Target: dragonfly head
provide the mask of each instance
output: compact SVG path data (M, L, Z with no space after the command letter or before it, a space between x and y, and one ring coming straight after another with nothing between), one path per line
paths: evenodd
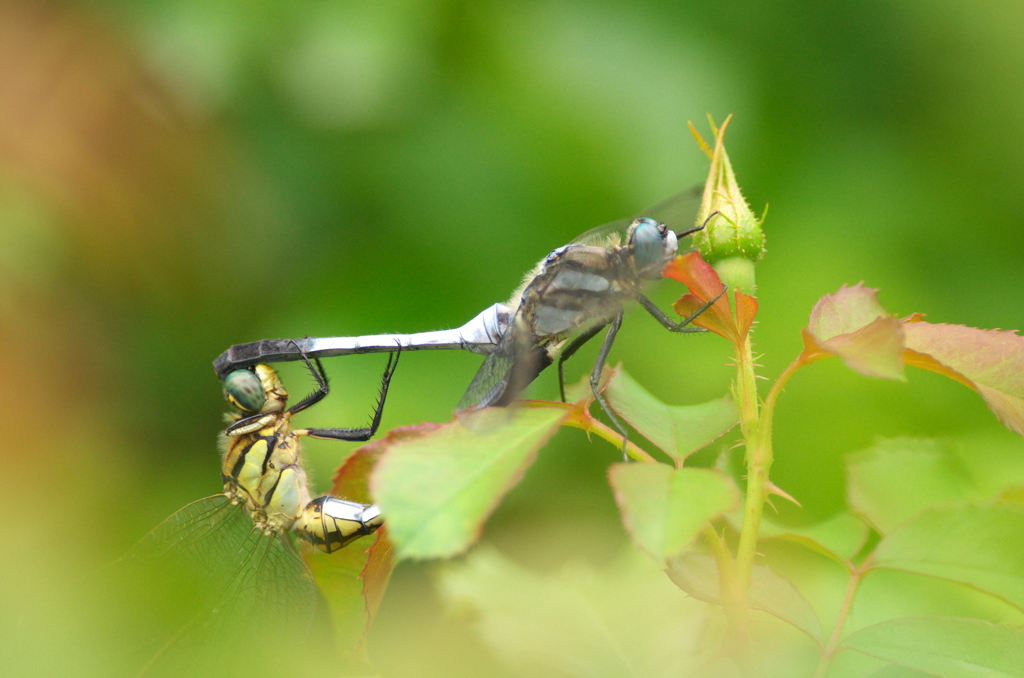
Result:
M260 364L250 369L242 369L231 372L224 380L225 397L234 407L247 414L272 412L284 409L288 395L274 369L264 364Z
M634 266L640 278L656 279L660 277L665 264L676 255L678 248L678 242L676 234L665 225L659 223L652 218L638 218L631 224L628 235L628 239L632 246Z

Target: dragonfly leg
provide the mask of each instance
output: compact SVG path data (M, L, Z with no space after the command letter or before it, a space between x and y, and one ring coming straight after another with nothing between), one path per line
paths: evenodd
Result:
M240 418L225 429L224 434L228 436L239 435L238 431L241 429L245 429L251 425L255 424L260 420L268 416L267 413L257 412L257 413ZM268 418L268 422L272 419Z
M364 428L314 428L294 430L295 435L304 435L315 438L350 441L367 441L378 431L390 383L397 366L401 351L400 345L395 352L391 353L381 382L380 394L371 425Z
M727 286L723 285L722 290L711 300L706 302L692 314L679 322L674 322L659 308L649 299L642 294L637 294L636 297L638 301L643 307L646 310L667 329L674 332L691 333L702 332L706 332L706 329L697 327L687 327L692 321L716 302L727 290Z
M291 415L308 408L322 400L329 393L329 386L327 377L319 358L314 358L312 363L307 353L300 348L297 342L292 341L292 343L306 365L318 386L317 390L287 410Z
M621 326L623 314L621 310L610 323L608 331L600 349L593 369L591 373L590 382L593 394L610 421L623 437L622 449L624 461L628 461L628 456L626 452L628 443L628 433L619 419L612 411L603 396L599 391L600 378L605 364L618 331Z
M564 383L564 362L574 355L576 351L580 348L609 324L605 322L590 328L575 338L560 354L557 366L560 397L562 402L567 402L566 397Z

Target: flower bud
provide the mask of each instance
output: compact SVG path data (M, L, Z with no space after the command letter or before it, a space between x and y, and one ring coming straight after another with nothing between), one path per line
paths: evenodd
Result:
M754 263L763 257L765 250L765 238L762 228L762 221L752 211L741 192L724 146L724 134L730 120L731 115L719 129L711 122L715 136L715 148L711 150L691 124L691 131L712 162L696 223L706 227L693 236L693 242L707 262L712 264L724 282L732 288L751 293L755 291Z

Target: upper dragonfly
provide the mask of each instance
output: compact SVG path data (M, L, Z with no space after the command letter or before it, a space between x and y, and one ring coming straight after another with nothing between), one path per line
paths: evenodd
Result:
M404 350L428 350L461 349L486 355L496 346L507 329L511 318L510 308L500 303L489 307L461 327L445 330L406 334L388 334L341 337L290 339L271 339L233 345L213 362L219 378L223 379L234 370L251 367L256 364L300 360L304 357L319 358L363 353L392 352L398 348Z
M590 376L590 383L595 398L626 441L627 432L609 408L598 388L601 372L621 324L626 302L636 300L667 329L674 332L702 332L706 330L687 325L712 302L680 322L674 322L642 293L643 282L660 278L665 265L677 255L681 239L703 229L704 224L677 233L656 218L645 216L630 221L623 220L592 229L542 259L507 303L514 314L499 343L487 357L458 405L459 411L506 405L516 398L531 381L557 357L561 398L565 401L563 363L605 327L609 328ZM675 212L685 195L681 194L647 211L651 215Z
M266 340L232 346L213 363L222 380L232 370L260 363L301 359L302 355L323 357L394 350L397 345L406 350L461 349L488 355L457 408L462 411L509 403L559 355L559 381L564 401L563 362L604 327L611 326L591 376L595 385L620 325L624 304L635 299L671 332L698 332L703 330L686 326L698 314L674 323L641 292L643 281L659 278L665 264L678 254L680 239L702 229L704 224L676 233L666 225L691 221L697 193L686 190L643 212L641 218L620 220L591 230L545 257L506 304L496 303L459 328L432 332L286 340ZM621 433L625 431L594 386L596 398Z

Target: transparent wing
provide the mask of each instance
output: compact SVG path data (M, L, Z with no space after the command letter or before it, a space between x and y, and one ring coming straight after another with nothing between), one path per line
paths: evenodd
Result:
M284 675L271 667L292 664L299 647L311 641L310 636L320 624L325 644L330 645L329 621L324 615L321 595L310 573L286 535L266 535L256 529L243 507L231 504L225 495L216 495L191 503L165 520L110 569L112 574L129 578L135 584L139 619L151 623L139 625L138 632L144 636L136 643L126 644L135 673L142 676L185 675L238 675L255 671L270 675ZM158 615L157 624L146 617Z
M609 244L619 244L623 239L632 219L628 218L624 218L595 227L585 232L571 241L571 245L581 244L586 245L606 246Z
M636 217L649 217L667 225L674 231L682 231L696 226L695 219L700 203L703 186L696 187L681 191L640 212Z
M461 412L488 407L501 399L507 389L516 359L516 342L512 329L485 359L457 406L456 411Z
M518 316L510 326L506 335L483 363L455 410L461 412L492 406L506 406L516 399L522 392L551 362L544 346L538 344L525 328Z
M582 244L603 246L617 239L622 240L631 222L637 217L649 217L669 226L671 230L679 232L691 228L695 225L694 221L700 202L702 187L698 187L681 191L658 203L642 211L633 217L621 219L590 229L573 240L570 244Z

